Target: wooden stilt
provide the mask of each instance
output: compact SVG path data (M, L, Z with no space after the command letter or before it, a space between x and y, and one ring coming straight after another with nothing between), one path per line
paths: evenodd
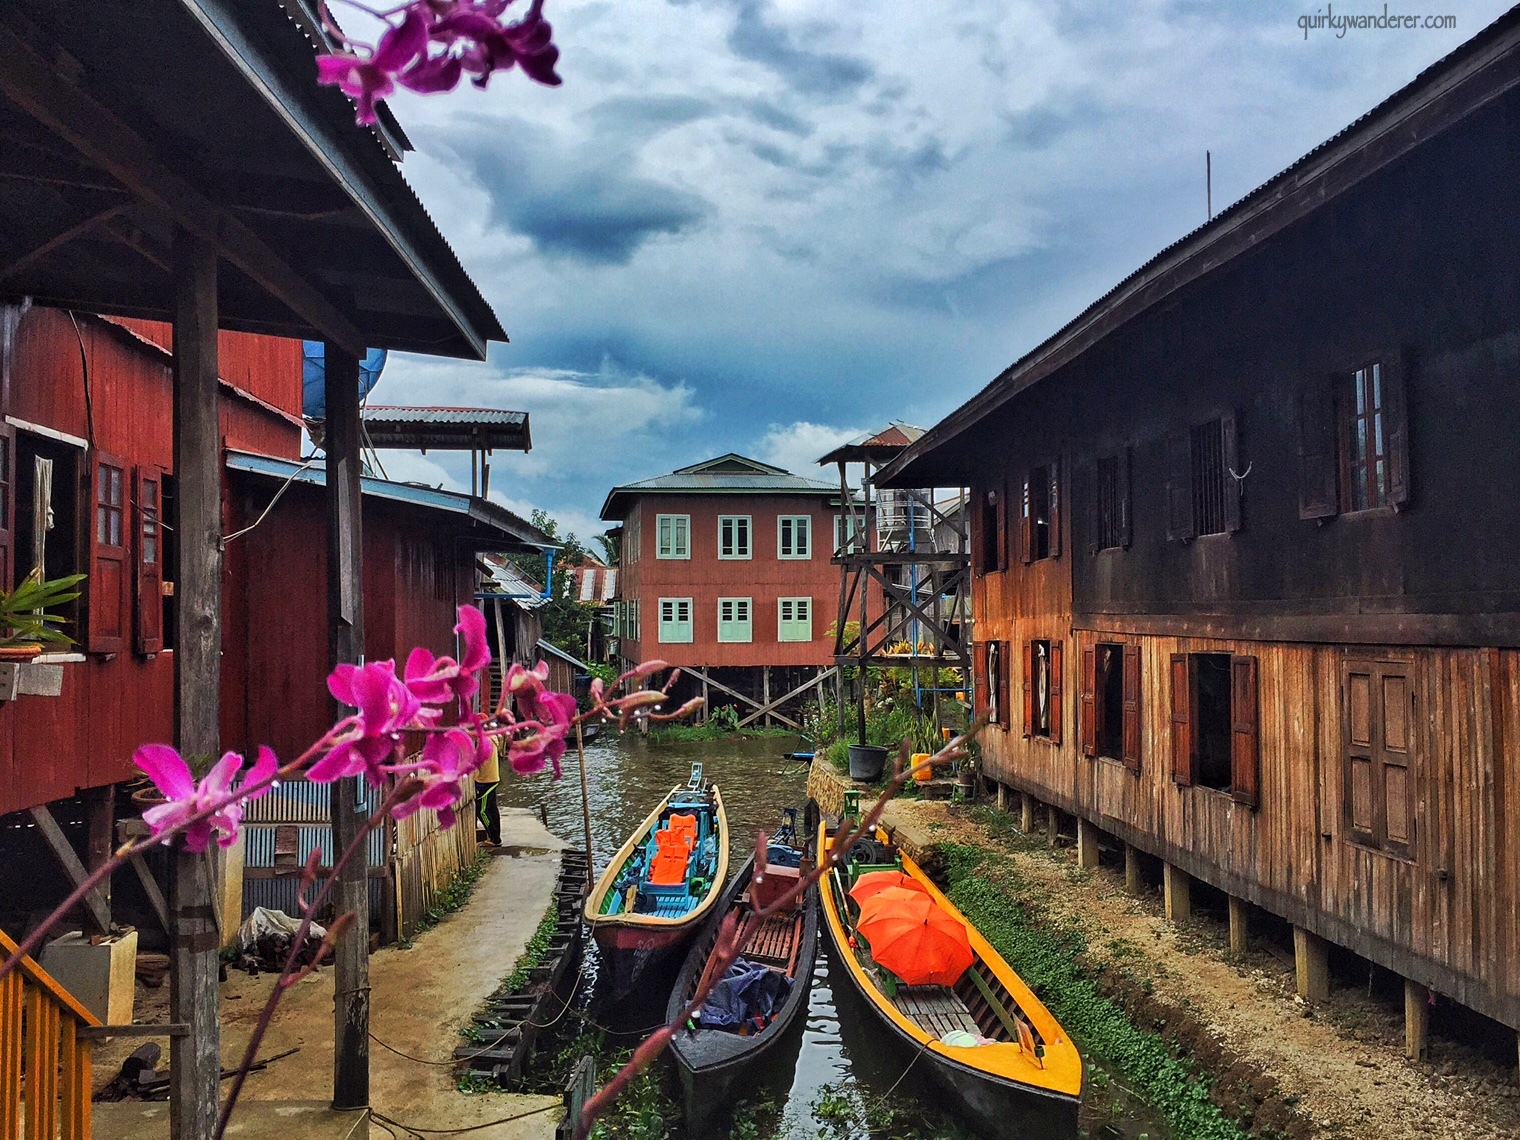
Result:
M1430 991L1426 987L1409 979L1405 979L1404 988L1405 1028L1405 1056L1416 1061L1423 1060L1426 1054L1428 1041Z
M175 305L173 339L173 455L176 480L176 648L174 652L176 739L182 755L212 758L220 753L221 594L222 580L221 453L218 378L217 253L210 243L182 232L175 239ZM218 1119L220 1068L218 949L213 883L208 859L180 848L173 855L170 901L171 922L170 1021L188 1025L186 1036L170 1038L170 1140L209 1140Z
M326 454L326 488L328 532L328 629L331 664L363 662L364 646L360 438L357 358L332 342L325 344ZM335 913L353 913L353 924L334 951L335 1035L333 1108L356 1109L369 1104L369 921L367 859L363 851L340 873L333 894ZM342 779L330 785L334 858L354 841L360 826L356 780Z
M762 668L762 708L769 710L771 705L770 692L770 667L765 664ZM763 725L768 728L772 724L770 712L766 711L763 716Z
M1164 910L1167 921L1177 923L1183 922L1191 918L1191 878L1186 872L1169 863L1164 863L1163 870Z
M1243 899L1232 896L1228 897L1229 946L1231 954L1240 955L1246 953L1249 937L1249 904Z
M1089 821L1079 816L1077 820L1077 861L1080 868L1086 870L1096 869L1099 864L1099 829Z
M1054 805L1048 805L1046 814L1047 818L1047 841L1049 849L1053 850L1058 846L1060 812Z
M1305 1001L1324 1002L1329 1000L1329 973L1328 960L1329 944L1322 938L1303 928L1294 927L1294 939L1297 992Z
M710 688L707 677L704 675L701 680L702 688L702 698L704 703L701 715L701 723L706 724L711 716L710 692Z
M1006 807L1007 787L999 781L996 784L996 806L998 811L1005 811Z
M1130 845L1126 843L1124 847L1125 865L1125 889L1128 894L1137 897L1141 896L1145 890L1140 863L1140 852Z
M1033 833L1034 827L1034 797L1026 792L1020 792L1020 819L1019 830L1027 836Z

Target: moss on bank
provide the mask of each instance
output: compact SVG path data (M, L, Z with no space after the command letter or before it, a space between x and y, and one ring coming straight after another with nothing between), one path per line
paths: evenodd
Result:
M728 728L716 721L701 725L669 724L662 728L651 730L648 739L654 743L674 743L771 738L796 738L798 734L794 730L782 727L747 726L743 728Z
M1170 1019L1145 998L1145 1014L1154 1029L1126 1009L1125 994L1141 998L1150 990L1146 981L1115 976L1111 965L1090 954L1087 936L1074 922L1055 920L1039 906L1036 889L1020 875L1010 856L963 845L946 845L938 849L940 866L948 881L948 897L1006 959L1010 961L1080 1045L1112 1066L1164 1117L1175 1136L1189 1140L1240 1140L1249 1134L1274 1137L1299 1133L1303 1121L1289 1119L1281 1099L1268 1089L1266 1097L1242 1100L1217 1087L1214 1074L1185 1055L1178 1034L1157 1032L1171 1029ZM1234 1110L1227 1114L1221 1100Z

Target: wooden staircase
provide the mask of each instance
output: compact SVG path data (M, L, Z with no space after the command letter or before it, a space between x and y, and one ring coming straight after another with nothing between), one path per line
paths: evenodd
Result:
M91 1039L82 1031L101 1023L29 956L0 980L0 1140L55 1140L88 1140L91 1134ZM0 961L9 959L17 950L17 944L0 931Z

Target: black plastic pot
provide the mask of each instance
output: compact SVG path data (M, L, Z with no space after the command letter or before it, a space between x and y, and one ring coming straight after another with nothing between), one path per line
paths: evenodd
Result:
M864 781L873 781L880 780L888 754L888 749L882 746L851 744L848 748L849 775L852 779Z

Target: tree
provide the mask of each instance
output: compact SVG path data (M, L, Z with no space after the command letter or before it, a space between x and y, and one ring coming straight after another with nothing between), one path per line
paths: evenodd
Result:
M587 554L584 544L572 533L560 535L558 522L541 509L534 509L531 515L532 524L561 545L554 551L553 568L549 585L550 599L539 611L543 630L543 637L558 648L579 658L585 652L589 624L599 619L599 607L579 602L576 597L573 570L585 563ZM542 581L546 559L541 556L523 554L511 556L515 566L534 580Z

